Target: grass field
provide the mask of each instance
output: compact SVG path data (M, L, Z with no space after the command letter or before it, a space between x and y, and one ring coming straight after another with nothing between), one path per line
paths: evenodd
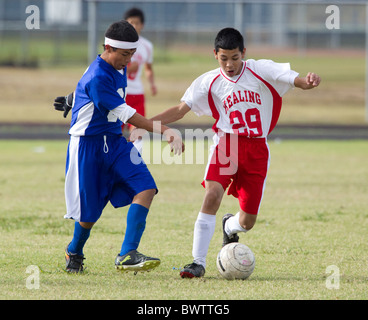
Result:
M148 164L160 190L153 203L140 248L142 252L160 257L163 263L155 271L145 274L121 274L114 269L114 260L123 240L127 208L115 210L108 204L101 219L95 226L85 249L87 271L82 275L70 275L64 272L64 248L72 238L73 222L64 220L64 170L67 141L30 141L0 140L0 299L168 299L172 300L231 299L241 300L252 299L367 299L368 261L366 234L368 222L368 169L367 165L368 141L269 141L272 159L265 193L258 221L253 230L241 237L240 241L250 246L256 257L256 268L249 280L229 282L221 278L216 269L215 259L222 241L221 218L224 213L237 211L237 201L230 197L225 197L218 215L216 231L210 248L205 279L180 279L178 269L192 260L191 253L193 226L201 204L204 191L200 184L206 164ZM291 62L292 68L302 74L312 70L322 76L322 85L312 92L292 91L285 96L279 123L350 124L365 124L364 95L364 52L307 52L306 56L294 52L258 51L248 47L247 58L268 58L280 62ZM54 110L52 104L54 97L72 92L86 65L75 65L36 69L0 68L0 122L66 123L70 121ZM211 48L175 48L164 54L157 49L155 62L156 80L159 92L154 98L147 93L147 116L150 117L179 102L185 90L198 75L218 66L212 55ZM189 114L181 123L209 124L213 120ZM34 265L40 270L38 289L29 288L29 282ZM329 289L330 278L337 275L329 271L330 265L339 271L339 289ZM187 155L192 147L187 143Z
M200 185L205 164L149 164L160 190L153 203L140 248L141 252L161 257L162 263L154 272L143 274L121 274L114 269L114 259L119 250L125 228L126 208L115 210L108 204L102 217L95 226L85 249L87 271L82 275L71 275L64 272L64 248L71 238L73 230L73 222L64 219L64 164L67 141L0 141L0 245L0 299L168 299L172 300L229 299L367 299L368 261L366 234L368 223L368 168L365 163L368 156L368 143L364 141L297 141L269 142L272 158L265 194L257 224L254 229L241 237L240 241L250 246L256 255L256 268L249 280L229 282L221 278L216 269L215 259L222 240L221 217L225 212L237 212L237 201L230 197L225 197L218 215L215 234L210 246L206 276L202 279L180 279L177 269L190 262L193 225L200 207L204 190ZM329 289L330 277L337 274L327 270L329 266L337 266L339 288ZM38 289L32 289L32 270L30 266L36 266L40 269ZM188 143L187 152L192 147Z

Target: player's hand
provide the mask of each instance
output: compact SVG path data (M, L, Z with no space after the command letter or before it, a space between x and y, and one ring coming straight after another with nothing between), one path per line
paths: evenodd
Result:
M137 140L142 139L147 133L148 135L148 131L144 129L140 128L134 128L131 132L128 139L131 142L135 142Z
M66 97L64 96L60 96L56 98L55 98L54 102L54 106L55 110L59 111L63 111L64 112L63 115L65 119L66 117L69 112L71 108L71 107L68 106L66 101L67 101Z
M157 88L155 84L152 84L151 86L151 90L152 96L155 96L157 93Z
M312 88L316 87L320 84L321 80L320 76L317 75L317 74L310 72L309 71L306 77L306 82L308 86Z
M184 143L183 143L180 135L175 132L178 130L170 129L166 129L163 134L170 145L171 149L171 152L174 152L174 154L180 155L185 149Z
M321 79L317 74L310 72L309 72L306 77L296 77L294 81L294 83L295 87L300 88L304 90L307 90L315 88L316 87L320 85Z
M73 101L73 94L69 94L68 96L60 96L54 99L54 106L55 110L59 111L63 111L63 117L66 118L68 114L72 107Z
M307 76L305 77L305 81L307 85L308 89L312 89L313 88L318 87L321 82L321 77L317 74L312 72L308 72Z

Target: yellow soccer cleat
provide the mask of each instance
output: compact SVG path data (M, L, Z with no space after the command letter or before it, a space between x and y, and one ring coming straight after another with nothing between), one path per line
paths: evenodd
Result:
M146 256L140 253L137 250L133 250L122 256L118 255L115 260L115 267L119 270L125 272L132 271L136 273L139 272L143 272L150 271L160 265L160 259Z

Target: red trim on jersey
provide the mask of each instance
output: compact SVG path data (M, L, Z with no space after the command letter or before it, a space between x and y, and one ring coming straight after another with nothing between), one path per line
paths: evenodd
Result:
M213 80L209 88L208 95L208 101L212 114L213 118L216 120L212 128L214 132L218 133L217 123L219 119L220 116L212 97L211 90L213 84L220 75L219 73Z
M282 98L278 93L273 86L261 77L248 67L246 67L254 76L260 80L267 86L271 93L273 97L273 104L272 117L270 126L268 134L269 135L275 127L280 115L282 104Z
M223 73L221 68L220 67L220 71L223 77L229 81L235 83L237 83L239 79L240 79L243 74L245 70L245 67L246 63L244 60L242 70L239 76L236 81L234 81L230 79L226 76L227 75Z

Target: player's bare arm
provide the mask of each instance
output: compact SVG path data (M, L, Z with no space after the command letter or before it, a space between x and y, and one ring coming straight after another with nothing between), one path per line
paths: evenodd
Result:
M136 112L127 122L131 124L137 128L143 129L152 132L163 134L170 145L172 150L176 154L180 155L184 150L184 145L180 136L172 129L164 125L158 121L155 121L151 119L147 119L141 115ZM141 137L139 134L139 129L138 130L134 130L135 134L131 134L130 140L133 141L136 139Z
M168 124L174 122L175 122L181 119L191 110L189 106L184 102L181 102L179 105L172 107L157 115L152 118L151 119L151 120L156 121L161 121L162 124Z
M321 79L317 74L310 72L305 76L307 77L296 77L294 81L295 88L296 87L300 88L304 90L312 89L320 85Z
M151 92L154 97L157 93L157 88L155 84L154 78L154 74L152 64L150 63L146 63L145 66L145 71L146 77L149 83L150 83L151 91Z

